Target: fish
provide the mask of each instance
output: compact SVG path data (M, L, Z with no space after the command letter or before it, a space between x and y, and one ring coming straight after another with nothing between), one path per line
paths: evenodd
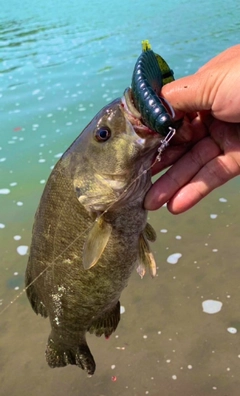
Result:
M156 241L156 233L147 220L147 212L143 207L144 198L151 185L151 167L162 139L161 135L145 126L129 109L124 95L106 106L96 115L65 152L52 170L42 195L34 220L31 245L26 271L25 282L27 296L35 313L49 318L51 327L45 354L48 365L52 368L65 366L69 364L75 365L86 371L88 375L93 375L97 367L86 340L87 332L108 338L116 329L120 320L120 296L135 267L142 278L147 269L153 277L156 273L156 264L148 243Z

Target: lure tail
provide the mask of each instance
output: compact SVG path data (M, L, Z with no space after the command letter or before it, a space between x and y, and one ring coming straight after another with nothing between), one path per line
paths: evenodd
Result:
M174 128L174 123L173 119L175 115L174 111L171 105L162 98L160 97L162 86L174 80L173 73L166 61L159 55L153 52L149 43L148 40L142 41L142 48L143 50L137 61L133 72L132 81L132 94L134 105L141 115L143 121L146 126L164 136L168 134L170 130L169 128Z

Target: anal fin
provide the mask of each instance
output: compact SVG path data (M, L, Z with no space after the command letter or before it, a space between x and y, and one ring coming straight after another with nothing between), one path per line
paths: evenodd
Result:
M96 336L100 336L104 333L105 337L109 337L116 329L120 320L120 303L118 300L118 303L110 310L106 312L102 316L98 318L94 321L92 323L88 328L88 332L92 334L93 332Z

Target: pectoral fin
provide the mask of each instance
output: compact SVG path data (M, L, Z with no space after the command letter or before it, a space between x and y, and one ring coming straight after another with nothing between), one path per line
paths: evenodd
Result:
M112 228L110 224L104 221L103 217L99 217L94 223L89 233L84 245L83 254L83 265L84 269L89 269L95 265L100 258L108 242L109 238L111 234Z
M148 240L151 242L157 241L156 240L157 236L155 231L153 227L148 223L147 223L144 230L144 235L147 239Z
M156 273L156 263L153 255L150 250L148 243L143 235L141 235L139 241L139 264L137 268L137 271L141 277L142 278L143 277L145 273L145 269L148 268L150 273L152 277L155 277Z

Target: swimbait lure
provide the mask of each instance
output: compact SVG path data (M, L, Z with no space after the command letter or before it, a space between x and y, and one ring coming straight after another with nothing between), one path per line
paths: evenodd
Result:
M175 113L172 107L160 94L163 85L174 80L173 72L163 58L151 50L151 46L147 40L142 42L142 48L143 50L136 63L133 73L131 90L127 89L125 92L125 97L132 112L134 112L133 108L130 104L131 100L135 108L140 114L143 122L146 126L164 136L166 136L172 129L176 129L179 125L179 121L173 121Z

